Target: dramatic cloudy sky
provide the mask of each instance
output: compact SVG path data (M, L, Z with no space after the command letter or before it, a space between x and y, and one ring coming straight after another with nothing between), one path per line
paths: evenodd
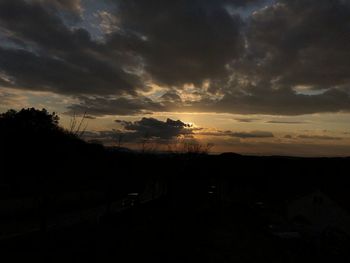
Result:
M122 143L128 146L136 145L146 139L159 144L167 144L171 141L190 140L214 144L213 152L231 151L258 154L322 155L350 155L350 1L346 0L113 0L0 0L0 111L25 107L47 108L60 114L62 125L68 127L72 115L88 114L87 137L108 144Z

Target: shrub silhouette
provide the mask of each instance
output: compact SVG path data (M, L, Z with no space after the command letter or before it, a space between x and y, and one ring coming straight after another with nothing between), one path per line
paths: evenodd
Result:
M59 117L55 113L51 114L46 111L45 109L39 110L32 108L29 109L23 109L18 112L14 110L10 110L0 115L0 133L1 139L7 142L16 143L17 140L23 143L24 140L33 139L36 137L46 138L44 137L60 134L65 134L64 130L58 126Z
M3 136L13 136L14 134L19 135L18 133L22 133L22 136L25 136L37 134L42 134L56 132L63 132L63 130L58 126L59 118L55 113L52 114L48 113L46 109L38 110L31 108L23 109L18 112L14 110L8 110L7 112L0 114L0 134Z
M38 110L34 108L29 108L18 111L10 110L0 115L0 162L12 173L32 173L34 170L35 173L52 174L63 167L57 163L65 164L70 169L80 170L84 162L87 155L99 154L102 149L95 149L94 146L86 143L75 134L66 130L59 126L59 118L56 113L49 113L46 109Z

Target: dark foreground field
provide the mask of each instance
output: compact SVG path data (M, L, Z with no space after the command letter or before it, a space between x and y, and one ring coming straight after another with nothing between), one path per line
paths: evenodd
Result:
M78 183L70 190L72 200L62 198L67 191L66 185L59 187L48 180L45 185L47 191L39 191L38 202L32 205L32 210L21 211L22 207L12 212L12 225L16 235L4 236L0 243L0 252L2 256L18 261L33 259L37 262L240 262L308 262L312 261L335 262L350 262L349 215L349 196L346 169L349 159L305 159L278 157L247 157L227 154L222 156L182 155L128 155L123 163L131 166L134 161L134 167L122 173L131 177L134 181L95 178L92 182ZM9 220L2 217L2 232L10 234ZM27 219L35 226L31 231L26 231ZM21 199L26 199L33 194L28 193ZM315 169L316 164L323 169ZM121 183L126 189L117 186Z
M316 261L327 262L348 262L349 258L348 251L340 255L331 251L322 250L314 244L303 238L284 240L274 236L264 230L258 217L253 211L238 206L221 209L214 207L198 209L187 214L175 212L165 200L158 200L150 204L109 218L99 224L82 224L57 231L45 233L39 233L1 242L1 255L17 262L31 260L38 262L176 262L311 262Z

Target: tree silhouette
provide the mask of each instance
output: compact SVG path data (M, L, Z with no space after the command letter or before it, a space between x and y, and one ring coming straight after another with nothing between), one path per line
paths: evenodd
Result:
M57 132L61 132L64 130L58 126L59 118L54 111L51 115L46 109L38 110L34 108L29 108L27 109L23 109L18 112L14 110L8 110L7 112L0 114L0 131L1 135L22 132L26 134L31 133L42 133Z
M44 165L54 165L61 155L65 155L75 149L80 140L73 134L67 131L59 126L59 118L56 113L49 113L46 109L38 110L34 108L27 108L19 111L13 110L8 110L7 112L0 114L0 160L4 163L13 171L21 166L29 171L30 169L40 170L45 173Z

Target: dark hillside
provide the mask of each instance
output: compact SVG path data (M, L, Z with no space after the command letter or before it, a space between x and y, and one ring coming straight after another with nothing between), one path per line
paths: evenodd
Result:
M2 255L10 256L17 260L32 259L44 262L98 262L105 261L138 262L142 260L157 262L306 262L327 259L333 262L349 262L350 231L349 158L299 158L273 156L269 157L244 156L230 153L218 155L196 154L146 154L114 151L97 144L87 143L58 125L58 117L43 110L28 109L17 112L10 111L0 116L1 173L0 184L0 250Z

